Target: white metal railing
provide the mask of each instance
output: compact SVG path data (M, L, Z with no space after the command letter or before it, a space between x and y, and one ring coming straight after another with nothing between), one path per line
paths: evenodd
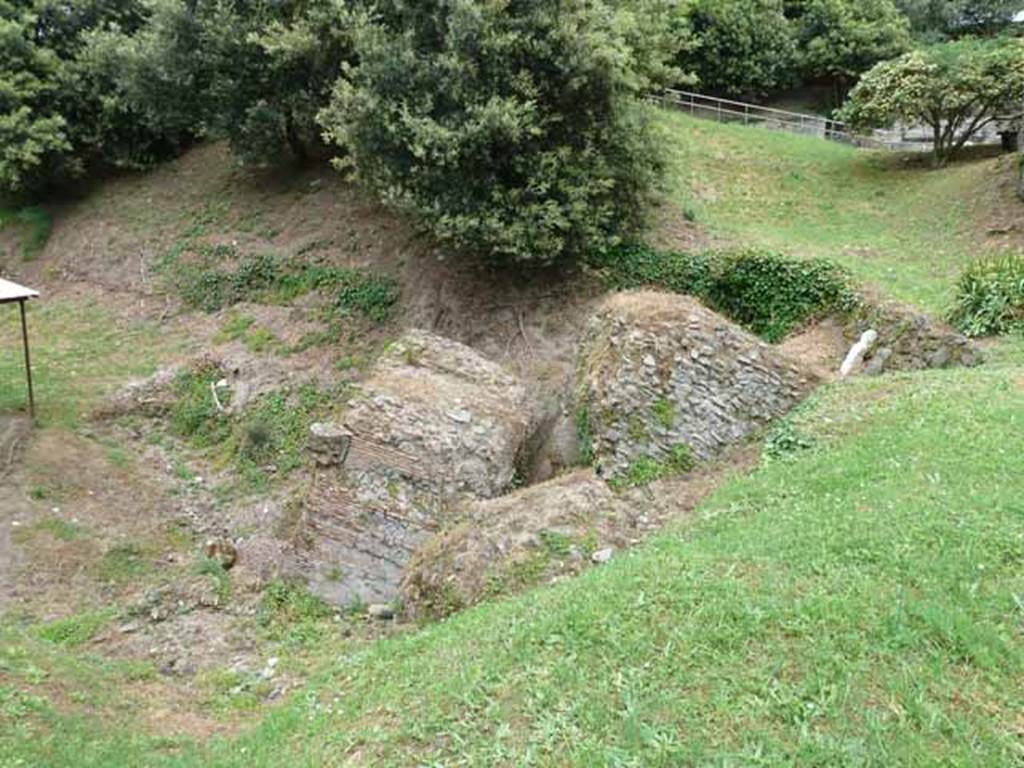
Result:
M692 115L724 122L734 122L746 125L759 125L774 129L815 136L825 139L859 146L888 147L894 144L881 139L857 135L849 131L845 123L830 118L773 108L676 89L667 89L661 94L650 97L652 101L666 107L686 111Z

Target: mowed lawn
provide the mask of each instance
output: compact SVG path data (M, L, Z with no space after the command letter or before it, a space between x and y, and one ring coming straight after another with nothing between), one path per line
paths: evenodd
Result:
M63 766L462 766L901 765L1020 766L1024 755L1024 379L1019 352L989 367L862 380L828 387L798 412L791 426L813 440L813 447L769 461L752 475L728 484L690 522L578 579L471 610L444 623L352 651L337 650L319 681L295 695L250 734L204 746L154 740L108 721L68 717L31 675L12 663L0 676L9 709L30 695L23 717L0 719L0 765Z
M795 255L831 258L851 269L857 279L878 289L881 293L941 314L948 308L953 283L965 264L984 250L973 219L981 197L994 183L997 162L991 159L958 163L937 171L906 154L862 150L814 138L756 128L719 124L666 110L661 121L670 160L669 197L712 233L743 244L757 244Z

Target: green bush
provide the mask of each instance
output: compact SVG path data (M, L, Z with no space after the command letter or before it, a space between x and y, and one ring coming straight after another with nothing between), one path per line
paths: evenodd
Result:
M607 251L590 257L589 264L597 269L608 286L617 289L632 289L651 286L697 297L710 307L771 342L779 341L803 323L831 312L841 312L852 309L856 302L849 274L842 268L826 260L803 260L763 250L714 251L692 254L656 251L645 246L634 245Z
M958 329L970 336L992 335L1024 330L1024 252L981 259L969 265L958 280L953 308L950 314L950 320Z
M459 249L518 263L546 263L612 244L638 229L661 168L649 111L640 101L678 44L666 29L653 29L647 20L647 6L668 6L666 2L623 3L624 8L599 0L539 0L527 3L500 3L381 0L377 22L355 33L359 66L339 81L330 105L319 117L331 141L348 153L339 166L351 170L385 202L409 213L437 238Z
M698 44L681 55L680 64L695 73L703 90L738 95L758 95L795 85L796 37L792 26L784 13L784 3L779 0L698 0L689 9L689 21Z
M712 285L708 298L714 308L769 341L778 342L805 321L832 311L849 309L855 302L847 272L829 261L820 259L807 260L788 258L768 251L745 250L719 254L714 265Z

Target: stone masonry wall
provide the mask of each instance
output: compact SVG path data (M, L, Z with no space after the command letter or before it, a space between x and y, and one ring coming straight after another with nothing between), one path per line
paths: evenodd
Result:
M396 596L401 570L415 548L442 525L451 504L464 499L489 498L503 493L513 482L517 456L531 425L531 411L524 386L506 371L468 347L422 331L411 331L381 356L341 424L319 424L312 428L308 446L319 468L305 506L304 527L310 547L304 555L310 581L317 592L335 602L388 600Z
M876 375L889 371L904 371L957 366L974 366L983 362L983 352L977 344L948 326L910 308L895 303L877 304L867 303L851 317L843 332L852 345L866 330L873 329L878 333L878 339L864 358L863 373Z
M652 292L631 292L611 297L589 324L582 341L579 368L580 407L584 409L598 471L607 478L621 475L640 457L667 462L682 444L696 457L705 460L785 413L802 399L817 380L796 363L690 297Z

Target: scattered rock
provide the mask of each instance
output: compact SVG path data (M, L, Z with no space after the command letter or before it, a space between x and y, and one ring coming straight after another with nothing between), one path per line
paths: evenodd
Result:
M111 418L131 414L135 414L153 418L165 416L176 400L171 385L179 374L184 370L186 366L173 366L158 371L145 379L133 381L119 390L99 409L98 416L102 418Z
M228 570L232 568L237 561L238 554L237 549L233 543L225 539L208 539L204 545L204 554L207 559L217 561L223 569Z
M591 560L596 564L604 564L610 562L614 554L614 548L605 548L595 551L591 556Z
M391 620L395 618L395 612L392 606L388 604L375 603L368 606L367 611L369 617L379 620Z
M870 328L878 331L877 345L864 356L864 374L877 375L889 371L901 371L958 366L972 367L984 361L981 347L947 325L905 306L895 303L873 304L867 301L849 320L844 331L847 338L853 341Z
M864 375L877 376L882 374L889 359L892 355L892 350L886 346L876 351L864 367Z

